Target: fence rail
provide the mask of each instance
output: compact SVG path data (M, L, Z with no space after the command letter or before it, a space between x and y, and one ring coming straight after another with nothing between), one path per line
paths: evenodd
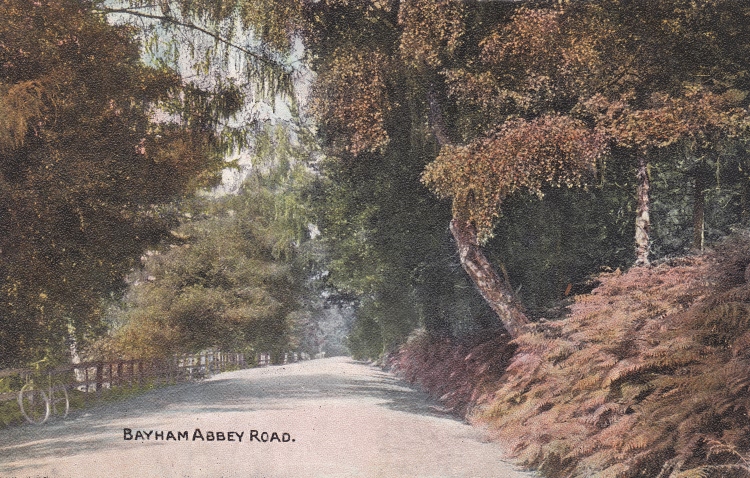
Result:
M0 393L0 403L11 400L15 400L21 387L29 377L50 376L55 385L65 385L69 392L81 396L84 405L101 397L103 392L120 388L132 388L147 385L164 385L203 379L215 374L230 370L247 368L253 366L265 366L270 364L270 355L266 353L258 354L254 357L247 358L245 354L211 349L195 354L180 354L167 359L146 359L85 362L37 371L29 369L12 369L0 370L0 384L3 379L10 384L11 391Z

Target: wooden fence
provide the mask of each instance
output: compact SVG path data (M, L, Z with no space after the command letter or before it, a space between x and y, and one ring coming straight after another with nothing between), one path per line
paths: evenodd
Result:
M57 386L65 385L71 394L81 395L85 404L101 397L103 392L120 388L140 387L148 384L156 386L203 379L223 371L246 368L253 366L265 366L270 364L270 355L265 353L259 354L253 360L247 361L245 354L218 350L207 350L196 354L182 354L166 359L150 359L122 360L110 362L87 362L38 371L27 369L14 369L0 370L0 380L6 379L12 391L0 394L0 402L16 399L20 389L29 377L45 377L43 387L46 387L47 377Z

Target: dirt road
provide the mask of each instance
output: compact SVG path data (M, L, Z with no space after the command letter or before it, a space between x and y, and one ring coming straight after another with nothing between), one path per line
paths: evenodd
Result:
M26 426L0 431L0 478L47 477L51 478L108 476L115 477L315 477L470 477L529 478L530 474L519 472L501 459L501 451L495 444L483 442L481 432L444 413L424 395L378 369L341 357L287 365L225 373L205 381L163 388L129 400L72 413L68 420L55 420L41 426Z

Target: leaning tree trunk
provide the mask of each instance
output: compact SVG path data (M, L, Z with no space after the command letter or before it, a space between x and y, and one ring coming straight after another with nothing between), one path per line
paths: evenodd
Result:
M636 257L635 266L649 265L650 241L649 233L651 224L649 211L650 205L650 182L648 172L648 165L647 150L639 149L637 153L637 199L636 222L635 234L636 250Z
M471 222L454 217L450 223L450 229L455 240L462 266L472 280L482 296L492 309L498 316L509 335L514 339L521 334L523 327L529 323L522 306L513 293L510 287L498 274L485 255L479 243L476 228ZM450 144L448 129L445 123L435 90L431 88L426 95L429 109L429 117L433 132L438 143L441 147Z
M501 279L494 268L484 254L479 244L475 227L469 222L453 218L450 223L450 229L456 241L460 259L463 267L474 283L483 297L498 316L509 335L514 338L519 336L522 331L523 326L529 323L522 306L518 301L507 283Z

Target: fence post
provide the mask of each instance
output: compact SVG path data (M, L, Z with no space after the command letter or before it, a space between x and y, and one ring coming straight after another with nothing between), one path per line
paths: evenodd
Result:
M171 383L177 384L179 379L179 358L175 356L170 362L171 376L170 384Z
M84 370L84 381L85 387L84 402L86 406L88 404L89 388L89 372L88 374L89 367L85 365Z
M97 398L100 396L101 390L103 383L103 363L99 362L96 365L96 386Z

